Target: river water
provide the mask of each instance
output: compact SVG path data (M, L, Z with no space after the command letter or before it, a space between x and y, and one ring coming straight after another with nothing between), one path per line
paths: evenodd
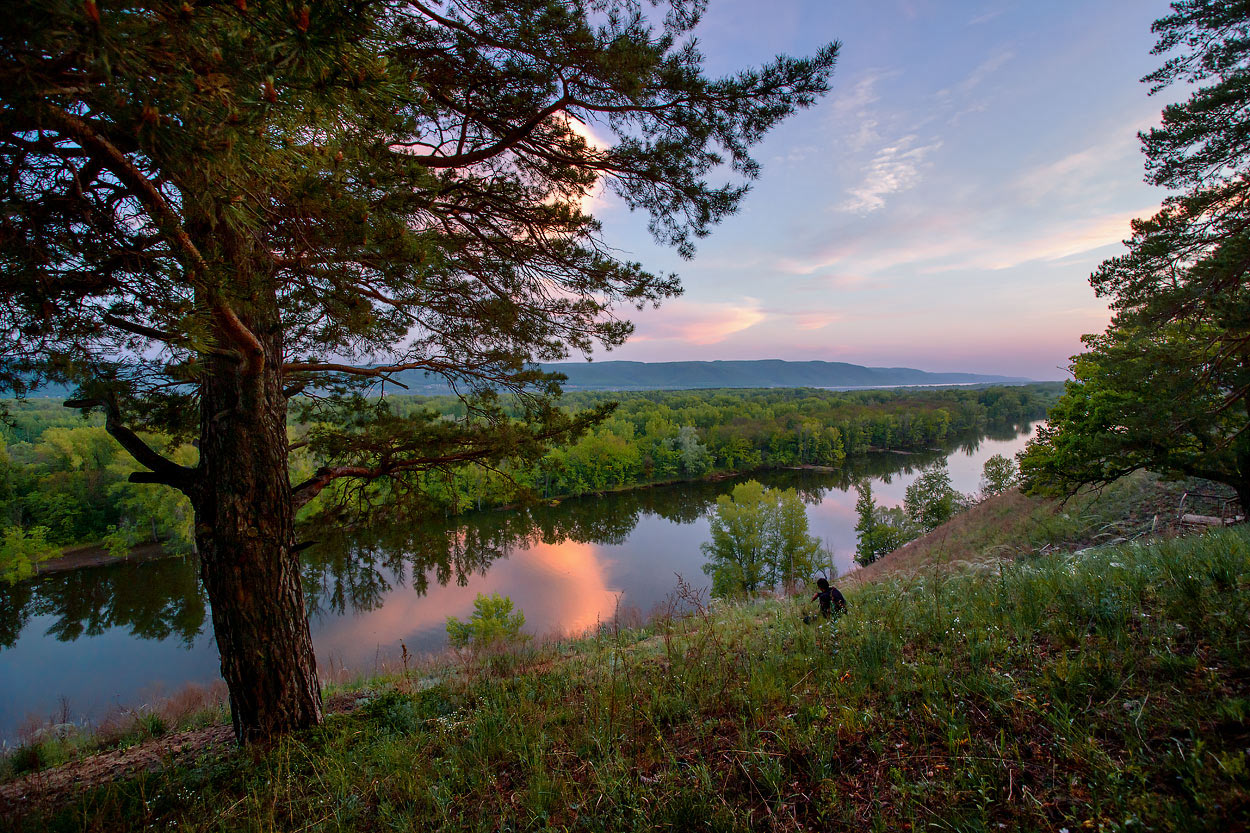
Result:
M566 500L557 506L518 511L480 513L454 523L379 530L323 542L305 552L304 573L313 637L322 673L367 674L399 655L401 642L414 654L445 647L445 618L470 616L477 593L508 595L526 616L526 631L536 634L575 633L612 619L619 609L647 616L673 592L679 575L699 589L708 586L699 545L709 539L707 511L745 477ZM50 575L10 587L0 584L0 744L16 741L24 727L61 717L87 723L119 709L136 708L190 684L219 681L217 653L194 558L172 558L142 563L125 563ZM1014 455L1032 434L1032 425L1019 430L966 441L939 453L868 455L837 472L781 471L750 475L769 486L798 488L808 505L810 532L832 545L838 573L854 568L856 479L869 478L878 502L897 506L920 469L946 456L955 489L976 492L985 460L995 454Z

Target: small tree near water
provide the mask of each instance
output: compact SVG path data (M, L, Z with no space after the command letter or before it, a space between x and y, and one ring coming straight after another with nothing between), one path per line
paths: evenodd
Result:
M966 498L952 487L946 460L942 461L921 473L913 483L907 487L904 504L908 516L919 528L919 534L929 532L947 521L964 508Z
M982 494L987 497L1004 493L1019 484L1019 472L1015 461L1000 454L995 454L986 461L983 467L982 478L980 486Z
M967 505L968 498L953 488L946 462L943 460L920 474L907 488L903 507L885 507L877 505L873 497L871 487L867 482L857 484L858 500L856 504L857 520L856 531L858 536L855 560L862 566L867 566L906 543L932 530L949 520Z
M887 507L876 505L871 486L867 481L856 484L858 497L856 508L858 518L856 527L857 541L856 562L862 566L873 563L919 534L906 511L898 507Z
M511 598L494 593L489 596L477 594L474 604L474 613L464 622L455 617L447 617L446 628L451 646L459 648L467 647L477 650L502 647L526 641L528 636L520 632L525 622L524 612L515 609Z
M11 584L35 575L37 564L57 554L57 548L47 542L47 529L41 526L26 530L15 526L4 529L0 536L0 579Z
M805 508L793 489L781 490L769 489L752 480L736 485L731 495L721 495L711 516L710 530L713 539L700 547L709 560L702 569L713 578L712 595L724 597L753 593L761 589L792 585L811 576L822 557L819 540L809 535Z

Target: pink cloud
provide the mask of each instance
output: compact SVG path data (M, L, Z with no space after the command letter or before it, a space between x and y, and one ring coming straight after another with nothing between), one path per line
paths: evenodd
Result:
M697 303L680 299L668 303L658 311L650 312L640 320L638 330L630 342L641 342L670 340L696 345L708 345L720 343L730 336L764 321L767 316L755 299L746 298L740 303L725 302Z

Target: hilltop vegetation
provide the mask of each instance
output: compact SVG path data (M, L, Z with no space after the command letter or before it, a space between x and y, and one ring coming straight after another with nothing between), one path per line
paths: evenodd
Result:
M1250 819L1250 707L1246 642L1250 637L1250 533L1237 529L1196 537L1033 556L965 551L965 564L910 562L906 571L889 573L884 559L873 581L846 586L850 616L805 626L799 601L773 600L711 608L686 588L675 594L667 614L644 627L609 626L587 640L538 646L372 683L359 692L361 708L253 753L218 753L76 796L56 813L10 817L17 829L347 830L678 829L1233 830ZM1014 532L1023 544L1055 505L1032 499L1034 520ZM1017 494L989 500L1020 509Z

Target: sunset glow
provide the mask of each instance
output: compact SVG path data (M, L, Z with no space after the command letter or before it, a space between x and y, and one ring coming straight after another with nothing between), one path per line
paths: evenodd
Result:
M1151 99L1139 79L1158 65L1149 25L1168 10L1164 0L1113 0L1027 4L1000 0L964 4L901 0L875 4L834 4L803 0L779 3L765 15L749 0L723 0L710 5L698 35L714 73L766 61L779 52L806 54L830 39L844 44L830 96L770 134L756 154L764 168L740 212L712 231L689 263L649 239L644 220L607 193L593 204L608 243L655 271L680 273L687 293L657 309L624 310L638 327L634 338L605 358L648 361L784 358L1061 378L1082 334L1104 329L1109 313L1087 282L1099 262L1121 252L1133 218L1152 215L1165 195L1145 184L1137 132L1156 124L1169 91ZM608 136L608 125L591 124L594 136Z

